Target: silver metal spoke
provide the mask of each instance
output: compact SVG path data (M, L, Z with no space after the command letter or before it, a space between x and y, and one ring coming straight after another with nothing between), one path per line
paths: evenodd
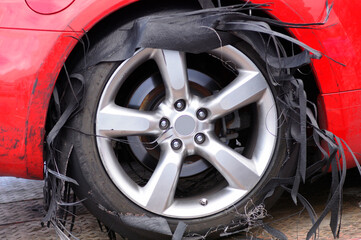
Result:
M254 163L251 159L246 158L229 147L220 142L219 140L212 136L205 144L197 146L197 153L203 157L211 163L222 175L228 182L230 187L236 188L238 189L249 190L260 180L260 176L257 172Z
M121 107L112 103L98 111L97 118L97 126L98 132L102 135L110 137L116 137L136 135L153 134L159 134L162 132L159 128L159 121L160 117L154 112L144 112L128 108Z
M185 55L185 53L176 51L166 50L157 49L154 58L158 66L164 82L166 90L167 101L168 100L173 103L179 99L188 99L189 95L189 91L187 69Z
M143 188L144 196L147 200L146 207L151 210L157 212L163 212L172 204L174 200L174 196L175 192L182 166L183 153L175 152L169 147L166 151L162 151L159 162L152 176L145 187Z
M231 83L215 95L209 97L202 100L203 106L210 110L211 114L210 119L213 120L219 118L228 114L234 111L251 103L257 102L261 98L268 87L266 81L260 72L256 71L239 70L239 76Z

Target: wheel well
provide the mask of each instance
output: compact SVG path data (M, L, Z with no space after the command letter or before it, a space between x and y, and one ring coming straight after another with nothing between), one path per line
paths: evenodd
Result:
M199 9L200 6L197 0L168 1L166 0L142 0L131 4L111 14L104 18L82 37L72 51L65 63L68 72L72 72L73 68L81 61L89 48L115 30L119 30L125 23L145 15L164 10L175 9ZM307 94L308 100L316 104L319 91L311 65L306 65L294 72L295 77L304 80L305 90ZM287 51L288 55L301 51L299 47L295 46L288 42L280 40ZM253 11L252 14L255 15L268 18L274 18L265 11ZM277 31L293 37L291 33L287 29L280 27L271 27ZM64 81L67 79L66 73L63 68L57 80L57 83ZM240 4L240 0L228 0L221 3L224 5ZM215 5L218 5L219 0L212 0Z

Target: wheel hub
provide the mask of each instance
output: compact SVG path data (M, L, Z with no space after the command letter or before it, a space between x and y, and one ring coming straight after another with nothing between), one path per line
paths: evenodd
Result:
M206 111L201 107L202 105L201 98L193 95L185 98L184 102L188 102L180 112L176 105L171 102L166 101L161 104L160 105L158 110L160 115L163 116L162 120L166 116L170 123L169 129L165 130L163 133L167 135L163 139L169 138L170 141L176 140L181 141L182 145L182 151L186 156L190 156L197 155L195 151L197 145L201 144L205 141L203 139L199 140L199 136L203 137L205 140L207 135L213 132L215 127L214 121L207 119L199 120L199 110ZM165 148L166 148L170 145L172 149L179 152L180 148L174 147L173 144L162 140L158 143ZM197 158L203 161L201 157ZM186 167L191 167L190 164ZM198 138L195 137L198 135Z

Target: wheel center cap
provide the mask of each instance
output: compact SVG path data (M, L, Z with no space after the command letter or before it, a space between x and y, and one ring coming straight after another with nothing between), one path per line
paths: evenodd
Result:
M175 129L179 134L184 136L189 135L194 132L196 124L193 118L189 116L185 115L183 115L178 118L175 123Z

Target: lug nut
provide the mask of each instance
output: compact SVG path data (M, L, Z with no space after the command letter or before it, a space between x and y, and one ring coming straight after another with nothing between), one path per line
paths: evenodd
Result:
M174 139L171 143L171 146L173 150L179 150L182 146L182 141L178 139Z
M159 125L160 129L165 130L169 128L170 124L169 120L165 118L162 118L159 123Z
M202 206L206 206L208 204L208 200L206 198L202 198L200 201L200 203Z
M175 109L178 111L182 111L184 110L186 105L185 101L181 99L181 100L176 101L174 105Z
M204 134L202 133L197 133L194 138L194 139L197 144L201 144L204 143L206 138Z
M206 119L208 114L206 109L202 108L198 110L197 113L197 117L199 120L203 120Z

